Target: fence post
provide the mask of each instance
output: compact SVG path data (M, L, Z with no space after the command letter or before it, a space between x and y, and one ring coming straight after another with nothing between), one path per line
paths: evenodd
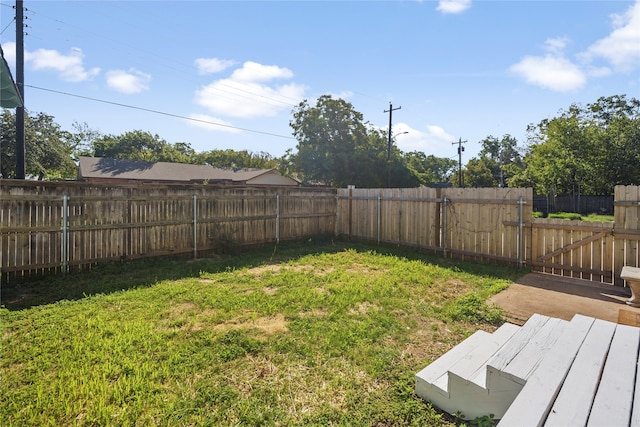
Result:
M276 238L276 243L279 243L280 239L280 232L279 228L280 224L279 225L280 219L280 196L276 194L276 222L275 226Z
M194 259L197 259L197 194L193 194L193 255Z
M66 274L68 272L69 262L69 235L68 212L69 208L68 204L69 200L69 195L64 193L62 201L63 202L62 213L62 226L61 230L62 234L61 239L61 245L62 266L63 274Z
M382 196L378 195L377 200L377 241L378 245L380 244L381 234L381 197Z
M336 206L335 211L336 211L334 231L335 236L337 237L339 233L339 198L338 191L340 190L336 190L336 194L335 198Z
M443 251L443 256L446 257L447 248L446 244L447 238L447 199L445 195L442 199L442 216L441 239L441 244Z
M519 219L518 224L518 260L519 266L521 269L524 265L524 217L523 219L524 213L524 200L521 195L518 200L518 215Z

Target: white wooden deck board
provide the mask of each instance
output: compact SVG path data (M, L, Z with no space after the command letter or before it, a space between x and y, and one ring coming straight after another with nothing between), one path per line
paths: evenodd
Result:
M503 348L487 363L497 370L503 370L523 348L527 345L530 340L544 325L550 318L539 314L534 314L529 319Z
M521 327L510 323L505 323L497 330L492 334L495 338L500 340L503 344L497 353L494 353L489 360L491 360L504 349L513 338L521 329ZM482 387L486 387L487 365L488 361L484 361L486 362L467 378L468 380Z
M487 361L520 329L518 326L506 323L487 338L483 340L482 344L476 347L456 363L450 367L449 371L462 379L470 380L479 372L486 372ZM485 384L476 383L483 387Z
M499 423L499 427L518 427L539 426L543 424L557 394L576 355L595 319L577 314L566 327L560 339L562 344L557 346L549 352L539 367L529 378L527 382Z
M640 342L640 328L624 325L618 325L615 332L603 371L599 387L595 397L587 425L592 426L624 426L629 425L633 402L633 397L638 358L638 346Z
M616 323L600 320L595 320L572 365L545 423L545 427L556 426L560 427L573 426L582 426L586 425L602 371L616 327Z
M514 358L505 368L504 372L510 375L514 378L519 378L523 379L522 384L535 370L548 353L553 347L564 330L565 326L568 322L561 319L553 318L548 320L545 324L529 342Z
M472 350L482 343L490 334L484 331L479 330L459 344L454 347L442 356L431 363L416 374L416 389L418 390L421 382L424 383L434 384L440 379L438 386L445 391L447 387L447 375L449 368L467 355Z

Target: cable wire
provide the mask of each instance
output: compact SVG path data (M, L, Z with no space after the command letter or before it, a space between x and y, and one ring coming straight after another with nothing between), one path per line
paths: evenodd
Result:
M25 84L24 87L45 91L78 98L127 108L153 113L176 118L197 122L223 127L249 132L276 137L288 139L296 139L291 136L278 134L245 128L199 119L179 115L141 107L99 99L71 93Z

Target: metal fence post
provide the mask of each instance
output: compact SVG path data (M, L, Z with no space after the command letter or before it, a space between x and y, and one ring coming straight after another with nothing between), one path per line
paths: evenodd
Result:
M276 243L279 243L280 239L280 223L279 225L280 219L280 196L276 194L276 222L275 226L276 238Z
M382 196L378 195L377 200L377 241L378 245L380 244L381 236L381 197Z
M197 257L197 196L195 193L193 196L193 256L195 260Z
M63 275L68 272L69 264L69 226L68 222L69 210L69 194L64 194L62 199L63 203L62 212L62 225L61 230L62 234L61 239L61 251Z
M518 214L519 218L518 225L518 260L519 266L521 269L524 265L524 217L523 219L524 213L524 200L522 196L520 196L517 203L518 203L519 212Z
M442 213L441 244L443 252L443 256L446 257L447 249L447 200L446 196L443 196L442 201Z

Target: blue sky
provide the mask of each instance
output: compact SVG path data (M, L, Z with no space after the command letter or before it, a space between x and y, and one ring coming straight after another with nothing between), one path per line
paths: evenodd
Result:
M64 129L71 130L73 122L87 123L90 128L114 135L137 129L153 133L171 143L188 142L197 151L224 149L263 151L278 157L296 146L289 125L294 107L304 98L313 103L319 95L329 94L346 99L372 124L387 129L389 104L393 104L393 132L400 149L458 159L453 141L466 140L463 162L478 154L482 138L510 134L524 144L527 125L555 116L575 102L585 106L601 97L620 94L640 98L640 1L515 1L458 0L436 1L47 1L25 0L25 106L29 111L50 114ZM15 0L0 0L0 40L9 64L15 63Z

